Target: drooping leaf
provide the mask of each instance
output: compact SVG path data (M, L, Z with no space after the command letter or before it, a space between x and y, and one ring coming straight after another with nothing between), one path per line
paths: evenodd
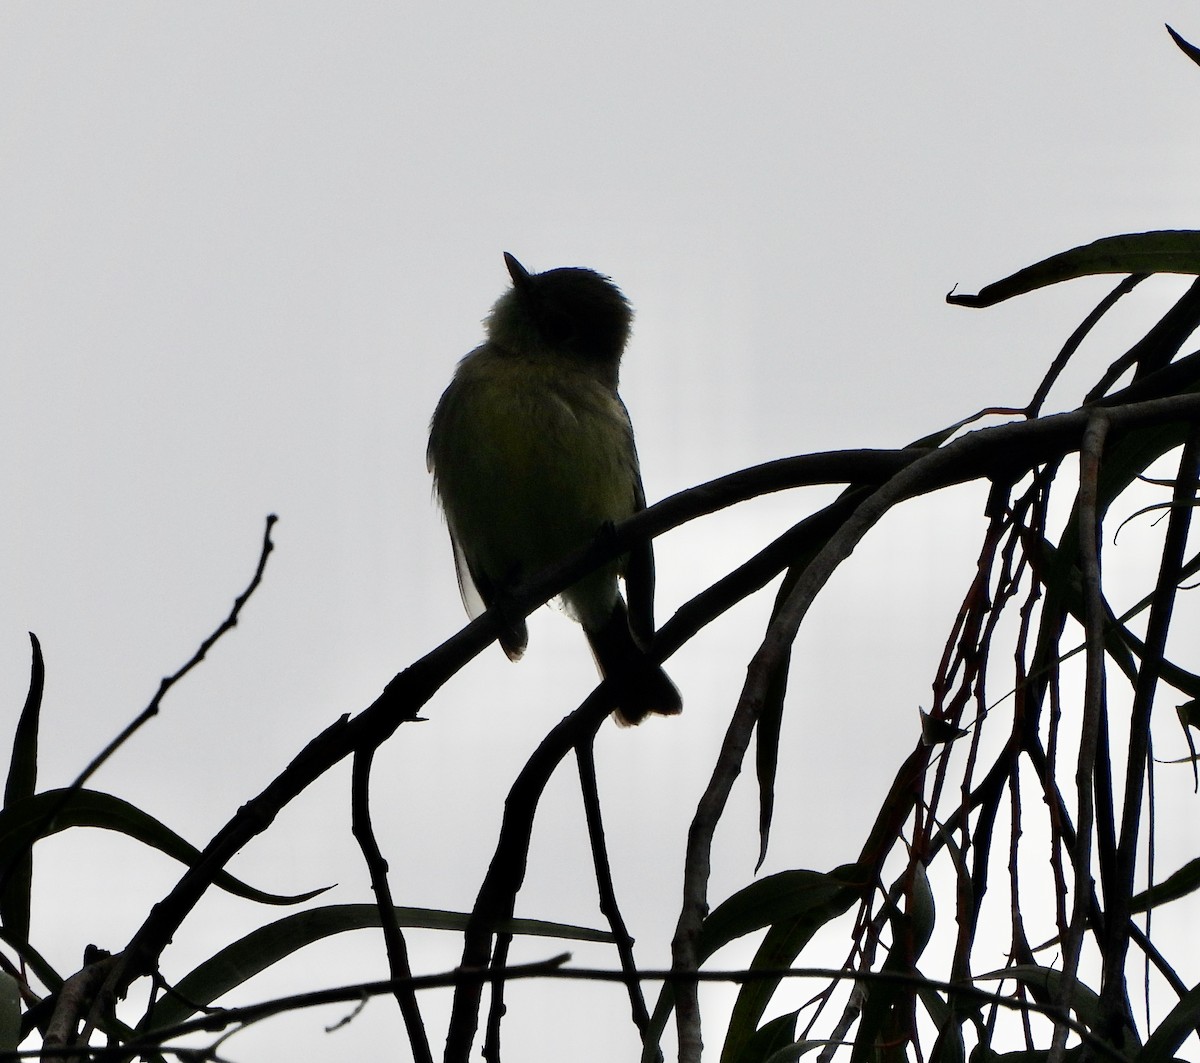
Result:
M918 861L913 866L913 879L909 906L906 917L912 929L913 951L910 959L913 964L919 959L932 936L936 920L936 908L934 895L929 881L925 863Z
M854 884L855 869L849 864L827 875L809 871L784 872L746 887L714 910L701 931L701 954L706 957L727 942L765 926L769 928L751 963L751 970L788 969L818 929L845 913L861 896L861 887ZM721 1056L722 1063L741 1060L748 1044L755 1034L781 979L777 977L751 980L741 987L734 1005Z
M728 943L768 926L772 927L753 962L761 967L787 966L815 931L847 910L862 895L863 885L857 881L855 865L844 865L827 874L804 870L782 872L756 881L718 905L703 922L697 951L702 962ZM739 1031L728 1036L722 1053L740 1051L743 1042L753 1035L777 982L763 994L761 1008L746 998L747 991L761 983L757 980L744 985L734 1009ZM674 1006L674 992L670 984L662 985L643 1043L642 1063L652 1063L658 1056L660 1042ZM779 941L794 931L798 944ZM768 962L767 956L787 956L783 963ZM731 1047L730 1036L738 1042Z
M795 1045L795 1030L799 1012L797 1010L777 1017L768 1021L751 1036L736 1063L766 1063L786 1049L793 1049Z
M828 873L803 870L785 871L757 880L731 896L715 908L704 921L698 945L701 962L730 942L764 928L802 920L811 921L814 927L823 925L844 912L861 894L861 886L855 878L855 865L843 865Z
M176 993L164 995L139 1026L141 1033L151 1033L186 1021L198 1007L205 1007L257 974L312 943L348 931L380 927L379 909L375 904L348 904L326 906L290 915L259 928L223 949L181 979L175 986ZM505 933L609 943L613 940L610 932L540 920L514 919L503 922L497 929ZM401 927L463 931L470 919L469 913L397 906L395 915Z
M863 986L861 1013L850 1063L865 1063L869 1060L908 1061L908 1048L915 1025L914 998L920 991L895 983L880 981ZM890 919L893 944L881 968L882 972L921 976L915 964L932 935L936 914L933 896L923 863L918 861L893 885L889 893L892 897L908 896L908 902L904 909L893 905Z
M774 805L774 786L777 769L782 717L790 668L790 655L784 657L768 684L755 732L756 746L756 767L759 790L759 854L755 870L760 869L767 855Z
M1147 890L1140 892L1130 899L1130 914L1136 914L1147 910L1190 895L1200 889L1200 858L1195 858L1185 864L1165 879Z
M1134 1057L1135 1063L1177 1063L1174 1055L1186 1039L1200 1027L1200 986L1196 986L1182 997L1167 1016L1151 1032L1142 1048Z
M932 1020L938 1033L930 1054L930 1063L966 1063L966 1049L961 1027L966 1018L955 1002L949 1003L933 988L917 989L917 996Z
M946 298L950 304L972 307L986 307L1049 285L1085 276L1101 274L1145 274L1164 273L1193 275L1200 274L1200 232L1188 230L1162 230L1106 237L1051 256L984 287L975 296L951 292Z
M1014 980L1027 987L1037 1001L1049 1004L1060 1000L1063 974L1061 970L1030 964L1014 966L975 976L978 981L1003 980ZM1077 979L1074 986L1071 1007L1079 1022L1091 1029L1099 1024L1102 1014L1098 993ZM1130 1031L1131 1038L1137 1036Z
M767 854L774 806L774 785L778 764L779 738L790 667L790 655L784 655L768 683L755 730L756 750L756 767L759 792L759 855L755 870L762 866ZM771 616L772 623L806 568L854 511L859 502L870 494L873 488L852 484L845 489L834 503L816 516L822 530L807 538L805 547L793 556L775 598Z
M90 827L116 831L159 851L191 867L200 855L200 851L158 820L130 803L112 795L88 789L71 792L64 789L47 791L24 799L0 812L0 868L30 851L38 840L72 827ZM234 895L260 903L278 905L298 903L319 895L326 888L295 895L279 895L257 890L223 871L214 876L214 884Z
M1182 866L1162 881L1155 884L1149 889L1139 892L1130 899L1129 913L1134 915L1191 895L1200 889L1200 858L1195 858ZM1041 952L1060 943L1060 936L1056 934L1035 948L1033 952Z

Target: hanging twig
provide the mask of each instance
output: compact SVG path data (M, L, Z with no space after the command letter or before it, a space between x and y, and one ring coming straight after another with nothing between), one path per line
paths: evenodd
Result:
M1074 871L1072 915L1065 938L1059 1002L1064 1012L1070 1011L1077 978L1083 938L1085 934L1092 878L1093 800L1101 708L1105 698L1104 671L1104 626L1106 615L1102 600L1100 569L1100 515L1097 502L1100 459L1109 425L1107 417L1098 411L1089 424L1080 453L1080 478L1077 509L1079 550L1082 572L1086 667L1084 704L1076 778L1077 822L1075 845L1072 857ZM1068 1030L1059 1022L1055 1029L1048 1063L1062 1063Z
M499 975L490 982L491 999L482 1056L487 1063L501 1063L500 1046L500 1033L502 1020L507 1009L505 1001L505 980L503 976L507 966L507 958L512 939L511 932L496 933L495 942L489 968Z
M1147 623L1147 632L1133 699L1117 862L1111 881L1104 882L1107 913L1103 984L1101 1003L1108 1034L1121 1044L1120 1026L1132 1021L1122 978L1129 941L1129 902L1132 895L1149 740L1151 713L1183 562L1200 467L1200 432L1193 426L1183 447L1174 491L1172 508L1163 546L1158 577Z
M649 1016L642 991L633 954L633 940L628 931L617 902L607 850L595 770L593 739L576 745L576 756L589 838L593 859L601 913L605 916L614 937L621 969L629 975L626 982L633 1021L640 1034L644 1035L649 1025Z
M415 992L406 983L412 975L404 936L398 922L388 879L388 864L377 844L370 813L370 775L375 749L371 748L354 754L352 768L352 833L358 842L368 869L379 912L390 976L397 986L395 996L404 1021L415 1063L432 1063L431 1051Z

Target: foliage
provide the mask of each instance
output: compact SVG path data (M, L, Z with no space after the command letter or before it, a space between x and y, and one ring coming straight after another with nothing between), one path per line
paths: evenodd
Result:
M838 500L804 519L685 606L658 632L654 653L664 659L724 611L782 574L773 612L688 833L684 891L669 973L639 970L611 882L590 747L612 704L604 684L547 735L512 785L492 864L469 914L395 906L366 798L373 753L498 633L502 621L490 612L395 678L371 706L326 728L200 850L144 810L85 785L94 768L156 711L162 696L230 629L261 578L272 546L270 518L257 571L229 617L129 728L70 788L37 790L38 732L45 669L34 637L29 694L15 729L0 829L0 1055L32 1042L79 1057L213 1058L226 1032L294 1007L387 994L396 998L415 1060L433 1059L418 997L427 986L455 987L445 1059L466 1061L476 1040L486 985L492 992L483 1051L498 1060L504 983L517 978L582 976L624 983L647 1063L660 1059L663 1034L674 1020L680 1060L699 1060L703 1041L698 983L711 978L742 984L720 1050L721 1063L783 1063L800 1057L1034 1063L1064 1059L1169 1061L1200 1028L1200 992L1175 969L1192 948L1151 938L1151 910L1189 901L1200 885L1200 856L1139 891L1153 847L1153 802L1152 707L1167 687L1183 699L1175 724L1187 735L1199 724L1200 676L1165 653L1177 594L1200 568L1188 541L1200 467L1200 351L1180 354L1200 322L1200 231L1116 235L1052 256L953 304L982 307L1079 276L1119 273L1123 278L1065 344L1030 401L1004 424L967 431L973 416L900 449L807 455L747 469L663 501L517 591L505 608L529 611L635 541L765 492L833 482L846 485ZM712 837L753 740L760 798L759 851L768 850L790 650L812 603L861 538L897 505L969 480L989 483L985 532L940 663L920 740L902 762L855 859L831 871L795 869L756 880L708 910ZM158 959L210 886L268 905L308 904L316 895L269 895L228 875L225 863L313 781L347 757L354 763L353 827L372 877L376 903L308 906L224 947L171 988L159 984ZM34 846L52 834L87 827L116 831L181 861L187 870L118 954L89 953L79 971L65 976L42 958L30 936ZM513 917L539 800L551 775L570 754L577 758L607 931ZM392 978L243 1008L209 1007L254 974L322 938L360 927L380 927ZM1072 412L1042 417L1044 399L1097 321L1156 272L1198 277L1155 327L1112 361ZM1116 504L1150 485L1166 518L1156 578L1133 607L1118 614L1105 598L1103 553ZM611 943L620 969L577 972L560 956L523 968L506 963L513 934ZM402 931L413 926L463 934L461 965L443 975L412 975ZM704 966L724 944L762 934L749 969L723 973ZM824 971L801 965L819 930L843 935L845 964ZM149 1008L133 1017L112 1005L141 979L156 980ZM820 986L803 1008L780 1010L781 988L803 977ZM1028 901L1050 883L1054 926L1031 925ZM1020 838L1035 825L1050 840L1034 859ZM1112 689L1127 684L1132 707L1123 714ZM648 979L663 983L652 1009L642 993ZM1153 970L1138 1008L1140 963ZM996 951L996 904L1008 916ZM1083 689L1067 670L1081 654ZM194 1034L219 1035L198 1053Z

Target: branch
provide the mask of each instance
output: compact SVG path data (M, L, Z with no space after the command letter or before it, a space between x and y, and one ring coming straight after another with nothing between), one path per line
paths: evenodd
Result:
M811 565L792 595L793 607L782 614L752 668L751 684L744 692L736 725L749 731L765 666L789 646L787 637L830 572L887 506L911 497L975 479L1014 480L1035 467L1077 450L1090 414L1086 409L1070 413L979 430L936 450L925 448L834 452L784 459L738 472L674 496L624 522L593 544L513 592L504 612L519 609L526 614L603 563L629 551L634 543L726 506L767 493L806 485L838 483L889 484L855 512L856 528L830 541L820 565ZM156 905L120 955L106 985L117 996L122 996L134 980L152 972L163 949L228 860L270 824L284 806L336 764L357 751L379 747L402 723L411 721L445 681L497 637L505 618L490 610L394 678L375 701L355 717L342 716L311 740L269 786L237 811L165 899ZM1200 395L1189 394L1124 405L1106 400L1113 431L1124 431L1154 423L1200 420ZM1153 393L1173 377L1186 358L1124 390L1119 397ZM718 770L740 770L740 753L735 764L725 761ZM673 646L664 636L658 643L659 654ZM588 699L599 718L608 710Z

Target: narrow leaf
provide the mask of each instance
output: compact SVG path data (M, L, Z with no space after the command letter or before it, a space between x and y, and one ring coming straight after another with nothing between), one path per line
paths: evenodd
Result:
M14 732L12 751L5 789L4 808L9 807L32 796L36 790L38 733L45 675L43 657L39 641L34 633L30 632L32 658L29 690ZM33 864L31 851L26 849L6 859L0 859L0 923L14 936L25 942L29 939Z
M1130 914L1136 914L1192 894L1200 887L1200 858L1195 858L1184 865L1165 879L1152 887L1135 895L1130 901Z
M935 900L924 863L918 862L914 865L913 886L905 918L912 929L912 954L908 959L914 964L920 958L932 935L936 919L936 911Z
M1059 1002L1061 995L1062 971L1026 963L976 976L978 981L1001 980L1014 980L1026 986L1040 1002L1049 1004ZM1071 1008L1081 1023L1091 1029L1096 1028L1102 1018L1099 997L1095 991L1077 979L1074 986ZM1130 1036L1136 1038L1136 1034L1130 1032Z
M0 1052L7 1053L15 1052L21 1043L20 1022L20 997L19 988L15 979L5 971L0 971Z
M913 990L896 984L879 983L863 988L861 1016L851 1057L852 1063L863 1063L867 1060L906 1060L910 1057L906 1050L914 1024L912 1020L915 1007ZM893 906L891 918L893 945L882 967L881 971L920 975L915 964L932 935L936 914L933 896L923 864L917 861L911 869L911 891L908 876L910 871L905 871L889 891L889 896L896 897L908 892L908 900L904 912Z
M1174 1063L1174 1054L1188 1037L1200 1027L1200 985L1183 996L1171 1011L1149 1036L1141 1050L1134 1058L1136 1063Z
M844 865L827 874L804 870L782 872L756 881L718 905L704 921L697 948L701 962L732 941L768 926L772 928L753 962L761 967L778 965L765 959L768 954L788 957L779 966L788 966L814 931L843 913L862 895L863 886L857 882L855 865ZM762 998L748 993L758 982L744 985L735 1006L738 1028L728 1033L722 1054L741 1052L743 1042L752 1036L777 983L773 983ZM669 982L662 986L643 1040L641 1063L653 1063L659 1056L659 1045L674 1006L674 992ZM777 940L788 936L789 930L795 930L798 942ZM773 939L771 935L777 926L786 927Z
M767 854L774 804L774 786L778 763L779 739L790 666L790 655L785 655L768 683L755 730L756 748L756 768L759 791L759 831L760 843L756 871L762 866ZM870 494L871 489L852 485L843 491L836 504L825 511L831 520L827 536L818 536L793 558L776 595L769 623L773 623L799 578L827 541L841 527L860 499Z
M380 927L379 906L372 904L347 904L326 906L290 915L259 928L216 953L178 982L173 993L163 997L138 1027L141 1033L164 1029L187 1020L198 1008L205 1007L259 973L310 944L343 932ZM612 933L589 928L532 919L515 919L503 921L496 929L505 933L611 943ZM470 917L469 913L405 907L395 907L396 919L402 927L464 931Z
M736 1063L765 1063L778 1057L782 1050L795 1048L795 1030L799 1012L797 1010L770 1020L754 1033L747 1043L744 1050Z
M855 882L855 865L844 865L829 873L801 870L785 871L758 880L734 894L715 908L704 921L698 945L699 956L702 961L730 942L766 927L806 919L819 926L842 914L861 894L861 887Z
M47 791L25 799L0 812L0 867L6 866L30 852L36 841L72 827L90 827L115 831L160 851L188 866L193 866L201 852L158 820L122 799L102 792L85 789L73 792L63 789ZM324 888L295 895L279 895L257 890L223 871L214 877L214 884L234 895L265 904L280 905L299 903L324 892Z
M969 1016L959 1011L953 1004L949 1003L935 989L917 989L917 994L939 1033L930 1054L930 1063L966 1063L966 1049L961 1027Z
M1178 34L1170 25L1166 25L1166 29L1178 47L1194 62L1200 65L1200 49L1191 44Z
M986 307L1049 285L1085 276L1101 274L1142 274L1165 273L1192 275L1200 274L1200 232L1188 230L1163 230L1106 237L1044 259L984 288L976 295L950 293L946 298L950 304L979 308Z
M1157 883L1149 889L1141 891L1130 899L1129 914L1134 915L1191 895L1200 889L1200 858L1195 858L1182 866L1162 881ZM1034 952L1040 952L1059 943L1060 939L1058 934L1034 948ZM1090 918L1087 925L1091 925Z
M6 782L4 803L5 807L34 793L36 786L38 731L45 676L44 661L39 641L34 633L30 632L31 653L30 683L26 699L14 733L13 747L9 770Z
M755 870L761 868L767 853L774 806L774 785L776 776L782 718L790 668L790 655L784 657L768 684L755 732L756 740L756 766L759 789L759 854Z
M785 872L752 884L722 904L710 915L701 932L702 955L706 957L728 941L765 926L770 926L751 964L752 970L789 968L817 930L846 912L861 896L861 888L852 884L853 866L844 866L827 875L809 871ZM779 978L763 978L743 984L734 1005L721 1057L722 1063L734 1063L741 1060L779 984Z

